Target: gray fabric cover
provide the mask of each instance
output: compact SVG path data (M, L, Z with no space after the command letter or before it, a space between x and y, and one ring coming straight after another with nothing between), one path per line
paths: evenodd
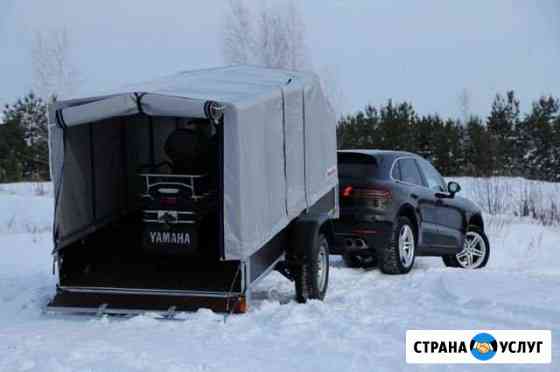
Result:
M235 66L224 68L185 72L157 80L85 98L58 102L49 109L51 171L55 186L55 247L62 247L75 236L91 231L103 222L137 208L137 194L142 191L141 179L135 176L137 167L150 161L149 119L154 127L155 161L165 160L163 143L180 118L205 118L204 105L210 100L224 105L224 238L226 259L243 259L251 255L309 206L337 185L335 117L329 108L316 76L312 74L247 66ZM140 107L136 98L138 94L143 94ZM140 111L150 116L139 115Z

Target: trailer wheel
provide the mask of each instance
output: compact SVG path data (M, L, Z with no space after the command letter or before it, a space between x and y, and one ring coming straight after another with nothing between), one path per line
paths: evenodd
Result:
M327 238L321 233L317 239L315 245L306 247L304 254L303 262L296 271L295 276L296 298L299 303L304 303L309 299L316 299L323 300L327 291L329 272L329 246Z

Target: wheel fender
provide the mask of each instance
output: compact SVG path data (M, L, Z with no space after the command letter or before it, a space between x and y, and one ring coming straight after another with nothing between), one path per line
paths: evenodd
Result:
M294 264L302 264L308 257L307 252L309 252L309 247L315 246L318 242L319 236L319 232L322 226L321 219L297 219L293 224L291 228L289 253L290 261ZM324 223L328 221L323 221Z

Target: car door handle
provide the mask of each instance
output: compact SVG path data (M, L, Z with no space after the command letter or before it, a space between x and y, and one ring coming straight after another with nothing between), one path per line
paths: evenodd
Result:
M414 193L410 194L410 196L414 199L418 199L418 195Z

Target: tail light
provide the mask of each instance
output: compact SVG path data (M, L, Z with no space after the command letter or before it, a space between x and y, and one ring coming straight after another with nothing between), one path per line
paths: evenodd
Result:
M352 186L346 186L342 191L341 195L343 199L344 198L350 198L348 197L352 196L353 188Z
M358 187L348 186L343 189L342 194L342 198L349 199L351 198L356 205L362 204L377 209L386 209L392 199L392 194L390 190L377 187Z

